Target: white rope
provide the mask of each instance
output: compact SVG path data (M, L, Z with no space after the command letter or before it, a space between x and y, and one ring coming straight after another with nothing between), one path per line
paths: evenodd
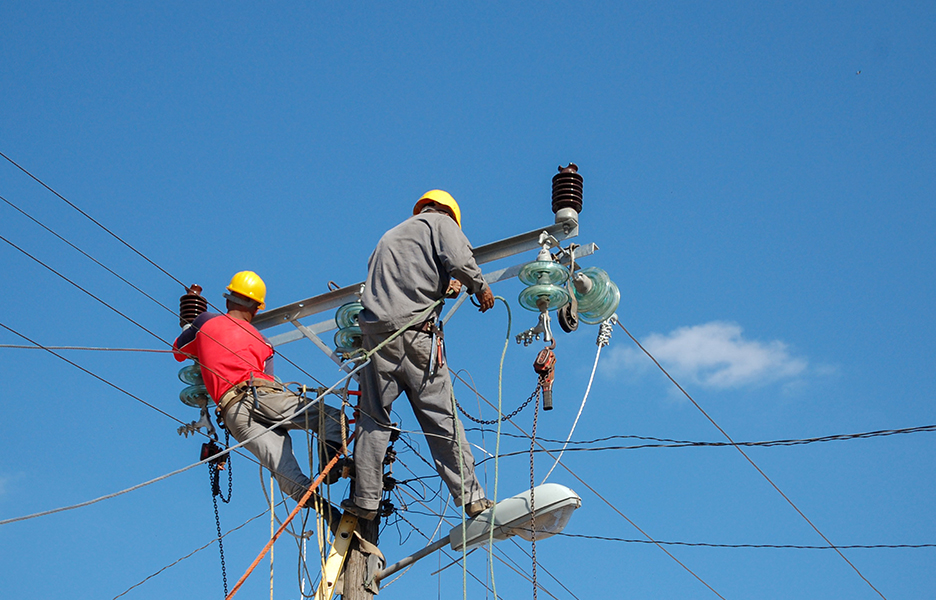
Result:
M560 462L563 454L569 444L585 405L591 389L602 347L608 344L610 339L610 332L611 324L617 320L617 315L613 316L601 324L597 344L598 348L596 354L594 363L585 393L577 415L573 423L572 427L560 452L554 463L541 482L540 486L546 481L555 468Z

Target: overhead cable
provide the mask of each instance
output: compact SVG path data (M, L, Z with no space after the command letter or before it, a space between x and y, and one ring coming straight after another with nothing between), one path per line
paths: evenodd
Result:
M120 237L56 191L30 172L6 155L0 152L1 156L31 178L70 206L109 234L124 245L153 266L184 287L185 285L168 272Z
M723 435L762 476L813 529L830 546L835 549L837 553L859 576L869 586L882 598L886 598L861 572L818 528L796 505L767 475L721 427L663 367L639 342L626 328L619 320L618 325L630 338L656 365L672 383L676 386L719 432Z
M637 530L687 572L722 600L726 600L722 595L690 568L678 559L662 545L656 543L653 537L647 533L628 517L624 513L587 483L570 468L563 463L560 463L563 468L578 481L593 493L610 508ZM481 394L469 386L482 399L492 408L496 408L494 404ZM531 437L522 428L511 420L511 424L528 438ZM456 377L468 386L466 380L459 378L456 372ZM544 450L541 443L537 441L537 445ZM546 450L547 454L554 458L553 454Z

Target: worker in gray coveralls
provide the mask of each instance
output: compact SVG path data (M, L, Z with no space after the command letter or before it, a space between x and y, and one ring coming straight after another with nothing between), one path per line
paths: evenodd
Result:
M357 422L354 454L356 477L353 497L342 501L342 509L370 521L376 516L383 490L382 465L391 434L390 412L393 401L402 393L406 394L427 441L437 470L458 506L464 505L467 516L471 519L494 504L487 498L475 474L475 464L461 424L453 410L451 381L448 368L440 358L440 348L432 345L441 309L441 305L378 351L362 372L360 410ZM364 307L358 317L363 335L363 349L371 350L430 307L438 299L458 293L462 285L477 298L482 313L493 307L494 297L474 259L470 243L461 231L460 210L452 196L441 190L430 190L414 205L413 216L384 234L369 260L367 279L361 301Z

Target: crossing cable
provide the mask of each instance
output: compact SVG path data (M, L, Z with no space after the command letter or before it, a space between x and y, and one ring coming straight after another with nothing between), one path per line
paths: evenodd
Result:
M227 531L219 538L213 539L206 544L200 547L186 555L163 567L132 586L116 596L111 600L117 600L134 589L140 586L183 561L204 550L216 542L234 532L244 527L250 523L266 514L270 510L266 510L251 518L241 524Z
M809 438L769 440L765 441L721 442L683 440L648 436L628 435L616 435L588 440L577 441L573 440L568 444L579 445L585 445L617 439L630 439L651 441L659 443L624 446L614 446L594 448L570 449L568 451L582 450L586 451L601 450L624 450L654 448L713 447L730 447L734 446L759 447L793 446L838 441L846 441L917 433L936 432L936 425L926 425L907 428L879 430L865 432L845 434L838 434ZM527 437L509 433L502 433L502 435L519 439L527 439ZM539 438L543 442L562 444L562 440ZM482 428L470 428L466 431L487 431Z
M178 318L179 314L159 301L149 294L120 275L105 265L83 250L41 222L37 219L27 213L4 197L0 195L0 199L1 199L16 210L53 235L80 253L125 283L140 293L147 298L151 300L171 314L172 314ZM296 368L305 375L309 377L313 380L320 385L323 385L321 381L320 381L286 356L280 353L276 353L284 360ZM207 336L226 350L236 355L236 353L232 350L219 341L214 339L210 336ZM172 279L181 284L181 282L163 269L151 261L149 261L162 271L171 277ZM238 323L236 324L253 337L258 337L255 333L247 329ZM210 302L208 302L208 306L209 306L219 313L223 312L217 307ZM31 258L32 258L44 266L46 266L40 261L39 261L24 251L13 245L18 249L25 254ZM105 306L114 310L114 309L105 303ZM84 291L88 292L79 286L75 286ZM61 276L60 274L50 268L53 272ZM75 284L66 278L62 277L71 283ZM114 234L105 228L105 230L114 235ZM50 190L54 193L58 194L54 190ZM246 362L246 359L240 358L245 362ZM96 296L91 295L96 299ZM83 211L78 210L84 214ZM121 240L125 245L127 244ZM266 344L265 340L259 340L265 342ZM118 314L123 314L118 312L117 310ZM165 340L160 340L164 341L165 344ZM183 287L185 287L183 283ZM67 200L64 201L68 202ZM172 346L171 344L168 345Z
M726 600L723 596L691 569L678 559L663 546L657 543L654 538L647 533L628 517L619 509L587 483L570 468L563 463L559 463L564 469L593 493L610 508L625 520L678 564L686 571L722 600ZM526 438L532 438L522 427L511 421L514 427L518 429ZM475 390L474 390L491 408L496 408L489 400ZM541 443L536 443L550 456L554 458L556 457L543 447ZM459 377L459 379L468 386L467 382Z
M1 156L31 178L95 224L142 258L147 262L184 287L186 286L170 273L161 267L119 236L113 232L49 186L37 177L0 151Z
M125 314L94 294L70 279L42 261L4 237L0 234L0 240L2 240L25 255L50 271L97 301L151 335L161 342L171 347L174 345L155 333L132 318ZM247 362L247 360L220 342L206 333L205 335L220 345L226 350L241 359L242 361ZM280 354L286 361L295 366L301 371L321 385L321 383L313 376L297 365L286 357ZM221 374L209 368L209 370L232 386L236 385ZM175 312L157 301L158 304L174 315L178 316ZM248 333L255 335L238 322L234 320L236 324ZM140 289L135 286L130 285L136 289ZM196 358L191 356L189 354L189 358ZM208 368L203 365L202 368ZM150 296L141 291L145 295Z
M49 347L44 346L0 322L0 326L23 339L32 343L33 347L45 350L80 370L143 404L176 422L185 425L183 421L104 378L55 352ZM203 463L197 463L184 469L128 489L87 502L72 506L5 521L0 521L0 526L12 522L55 513L77 508L109 499L148 485ZM259 461L252 456L238 452L238 454L260 465ZM229 453L226 451L214 456L210 459ZM295 414L301 414L310 404ZM240 447L240 443L238 446L229 448L230 451ZM324 393L318 399L324 402ZM276 424L269 429L275 428L279 424ZM245 444L256 438L243 442ZM206 433L198 432L207 437Z
M761 475L813 529L859 576L873 590L883 599L887 599L861 572L818 528L796 505L767 475L729 435L692 397L639 342L618 319L617 324L627 335L654 363L664 374L690 401L702 414L724 436Z
M100 351L125 352L154 353L161 353L165 354L172 353L172 350L132 348L117 348L95 347L73 346L44 346L44 347L25 345L0 344L0 348L7 349L60 350Z
M123 490L94 499L73 505L0 521L0 526L12 523L49 515L90 505L139 489L215 460L227 455L264 435L270 431L286 423L312 406L311 402L293 414L271 425L256 435L235 445L229 447L209 457L177 470ZM178 419L135 396L78 365L60 356L60 358L120 391L133 397L168 417L181 423ZM366 361L345 376L325 392L320 395L319 399L336 387L346 379L356 373L368 363ZM0 326L14 333L15 331L0 323ZM336 463L338 455L331 461Z
M0 199L29 219L84 256L146 297L170 312L174 312L163 304L158 300L123 277L65 238L44 224L27 213L3 196L0 196Z
M909 549L936 548L936 544L931 543L923 544L878 544L868 545L862 544L830 546L779 544L720 544L700 542L670 541L658 541L659 544L692 547L746 549L791 549L814 550L851 549ZM652 542L639 539L629 539L558 532L554 535L559 536L606 541L647 544Z

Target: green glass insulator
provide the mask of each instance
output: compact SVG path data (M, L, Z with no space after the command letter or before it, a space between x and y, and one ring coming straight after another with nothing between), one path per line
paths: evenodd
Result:
M342 305L336 312L335 320L336 324L339 329L353 326L357 324L357 315L364 309L360 302L356 301Z
M589 267L581 271L580 275L586 277L592 281L591 289L583 295L573 286L578 305L578 310L581 321L587 324L599 324L614 314L620 304L620 291L604 270L597 267Z
M568 280L569 274L569 270L564 266L558 263L551 261L534 261L523 266L518 276L522 282L528 285L540 285L549 284L558 286L563 284Z
M178 376L181 381L190 385L201 385L204 383L199 365L197 364L191 364L180 369Z
M334 339L335 346L340 350L350 350L362 347L362 334L360 326L353 326L345 327L336 332Z
M185 404L194 408L200 408L201 404L206 404L210 402L206 387L203 385L189 385L180 392L180 400Z
M539 312L541 302L545 302L547 310L555 310L565 305L570 301L570 297L566 289L555 285L547 284L540 285L532 285L524 289L519 296L519 301L521 305L529 310Z

